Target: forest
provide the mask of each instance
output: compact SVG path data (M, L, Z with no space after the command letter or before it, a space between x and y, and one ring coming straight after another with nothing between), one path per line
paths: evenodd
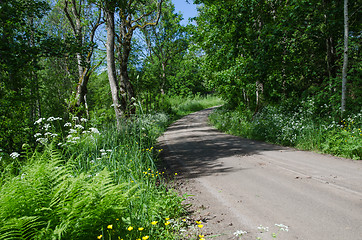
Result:
M193 0L198 7L198 16L186 25L182 23L183 15L176 12L172 0L1 0L0 8L0 239L180 239L178 232L184 227L195 227L195 239L201 239L202 224L189 221L182 205L183 198L167 186L165 179L176 175L160 168L158 158L163 149L157 149L157 139L173 120L190 112L217 105L223 105L210 116L210 122L223 131L249 138L360 160L362 156L362 80L361 37L362 31L361 0L303 0L227 1Z

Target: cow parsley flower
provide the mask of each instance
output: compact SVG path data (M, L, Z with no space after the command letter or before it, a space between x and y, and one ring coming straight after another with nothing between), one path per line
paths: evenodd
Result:
M14 159L18 158L20 155L19 153L15 152L14 152L10 154L10 158L11 157Z

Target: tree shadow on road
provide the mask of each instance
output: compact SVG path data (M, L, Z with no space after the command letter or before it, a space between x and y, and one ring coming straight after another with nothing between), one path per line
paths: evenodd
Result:
M208 115L212 112L213 108L194 113L183 118L173 123L159 140L160 147L164 149L161 155L161 159L166 166L173 171L182 173L183 178L192 178L217 174L222 174L241 170L226 166L225 162L227 157L239 157L242 162L242 156L256 155L263 151L269 151L282 150L287 148L281 146L269 144L264 142L246 139L222 133L208 124Z

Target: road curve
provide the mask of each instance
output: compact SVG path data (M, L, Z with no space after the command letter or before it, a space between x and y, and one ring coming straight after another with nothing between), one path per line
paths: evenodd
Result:
M176 181L180 186L180 192L193 195L187 201L193 204L194 215L199 219L203 220L204 224L202 231L206 239L237 239L234 234L238 229L248 232L239 239L272 239L272 233L276 233L278 239L333 240L362 240L362 161L356 161L287 148L256 141L240 138L219 132L208 124L208 116L213 108L191 114L173 123L159 140L160 144L165 150L161 157L171 169L178 172ZM288 232L279 231L275 224L283 224L289 227ZM269 232L262 232L257 228L261 225L269 228Z

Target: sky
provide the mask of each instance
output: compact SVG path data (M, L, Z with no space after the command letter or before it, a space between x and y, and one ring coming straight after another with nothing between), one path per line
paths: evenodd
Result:
M189 0L190 4L185 1L187 0L172 0L172 1L175 6L175 12L181 12L183 16L184 20L183 19L182 24L186 25L188 23L188 19L191 17L195 17L197 16L197 12L196 7L198 5L192 4L193 0Z

